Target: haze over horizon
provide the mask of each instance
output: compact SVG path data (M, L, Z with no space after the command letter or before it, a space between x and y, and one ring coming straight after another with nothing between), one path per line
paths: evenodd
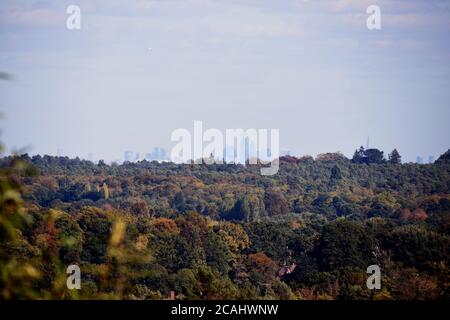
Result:
M288 149L292 155L316 155L320 153L341 151L348 157L370 137L370 146L388 152L397 147L405 162L432 155L436 158L450 148L450 106L450 44L447 39L450 32L449 1L355 0L220 1L212 0L163 1L39 0L3 0L0 5L0 114L1 141L5 143L8 151L29 146L29 154L56 154L59 148L64 156L86 158L91 152L95 159L110 161L123 158L124 151L149 152L155 147L171 148L170 135L177 127L193 131L193 120L202 120L206 128L280 128L280 149ZM68 30L66 8L73 4L80 6L82 13L82 30ZM375 3L381 8L382 30L368 30L366 8Z

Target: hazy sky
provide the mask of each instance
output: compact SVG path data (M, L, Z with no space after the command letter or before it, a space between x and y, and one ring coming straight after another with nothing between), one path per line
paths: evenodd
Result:
M370 146L390 152L395 146L407 161L415 160L416 156L440 155L450 147L450 0L270 0L179 0L103 0L23 0L0 0L0 71L13 76L0 79L1 140L10 148L28 147L30 153L55 154L60 147L64 155L86 157L93 152L94 159L121 160L126 149L143 153L158 145L171 150L170 133L177 128L193 129L193 120L202 120L206 128L280 128L280 146L296 155L340 151L348 156L370 136ZM82 29L71 31L66 28L66 7L72 3L81 7ZM380 5L382 30L368 30L366 8L372 4Z

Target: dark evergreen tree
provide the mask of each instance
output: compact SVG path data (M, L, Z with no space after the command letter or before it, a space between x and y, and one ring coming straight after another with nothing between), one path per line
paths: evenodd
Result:
M186 205L185 198L182 192L178 192L175 196L173 201L173 205L176 210L180 212L185 212L186 210Z
M334 165L331 170L331 175L330 179L333 181L336 181L342 179L342 176L340 168L336 165Z
M397 149L394 149L388 156L388 162L392 164L401 164L401 157Z
M449 164L450 162L450 149L449 149L436 160L435 163L440 164Z
M363 162L365 155L365 151L363 146L362 146L357 150L355 150L355 152L353 156L352 161L354 163L363 163Z
M380 164L385 163L384 152L377 149L366 149L364 153L364 157L363 162L367 164Z

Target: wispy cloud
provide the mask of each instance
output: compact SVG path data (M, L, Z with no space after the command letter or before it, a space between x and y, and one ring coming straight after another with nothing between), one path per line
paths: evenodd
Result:
M66 18L65 12L58 12L52 9L44 8L29 8L25 10L15 7L0 10L0 18L1 24L6 25L14 26L31 27L57 27L63 25Z

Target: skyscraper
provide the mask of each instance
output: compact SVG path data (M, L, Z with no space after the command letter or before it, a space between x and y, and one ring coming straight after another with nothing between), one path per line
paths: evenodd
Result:
M133 159L133 151L125 151L124 154L124 162L131 162L133 161L132 157Z

